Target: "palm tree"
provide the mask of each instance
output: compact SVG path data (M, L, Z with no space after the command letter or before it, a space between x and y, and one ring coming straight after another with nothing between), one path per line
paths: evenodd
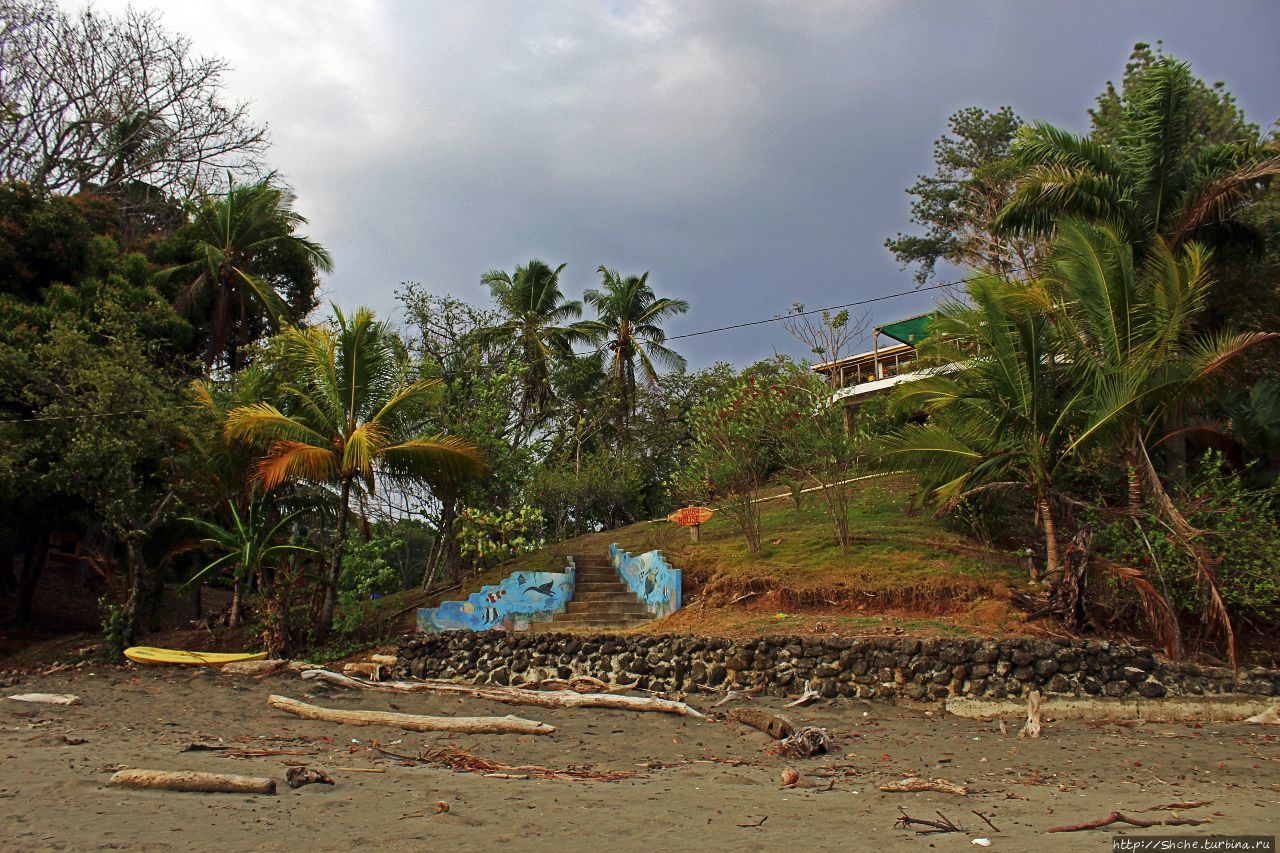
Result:
M201 544L223 552L221 556L193 575L184 586L200 581L208 574L225 567L232 568L233 590L229 627L239 625L242 589L256 578L261 581L264 572L282 557L300 553L315 553L314 549L280 540L289 538L282 533L302 514L301 510L286 514L273 522L270 516L270 506L264 495L256 492L250 496L243 513L231 499L226 502L231 522L226 526L190 516L183 520L195 526L205 534Z
M1280 337L1276 333L1223 331L1195 333L1193 320L1201 313L1211 282L1207 272L1207 255L1198 243L1188 243L1176 252L1160 236L1152 239L1140 268L1134 250L1114 228L1071 223L1064 224L1050 260L1052 272L1040 285L1041 305L1053 314L1073 386L1091 400L1089 418L1072 441L1070 449L1098 446L1118 451L1127 471L1129 512L1135 516L1149 498L1194 557L1202 586L1208 594L1209 616L1224 631L1234 661L1234 638L1210 557L1196 541L1196 534L1168 495L1152 461L1152 448L1162 441L1170 423L1182 421L1186 412L1220 391L1229 371L1249 348Z
M291 481L308 481L336 487L339 495L336 539L326 578L327 589L320 621L327 630L332 624L353 488L375 492L378 476L424 480L435 486L450 485L466 476L480 473L486 466L480 451L467 440L424 432L439 392L439 380L411 380L408 374L408 358L402 341L388 324L377 321L369 309L358 309L349 319L335 305L333 326L286 330L283 341L285 374L293 381L284 390L290 401L286 412L265 401L237 408L228 415L225 428L227 436L265 448L256 476L267 490Z
M1246 228L1233 217L1280 169L1280 152L1274 143L1234 142L1196 144L1190 119L1195 81L1187 64L1163 58L1146 71L1133 92L1116 145L1105 144L1089 136L1076 136L1044 122L1022 127L1011 153L1024 172L1008 202L996 217L996 225L1019 235L1047 236L1066 218L1107 223L1123 238L1146 250L1158 236L1174 251L1192 239L1209 240L1238 238Z
M175 303L180 310L189 311L198 301L213 296L213 305L206 354L206 369L210 371L219 357L225 355L228 369L232 374L243 366L244 349L250 341L251 319L264 318L276 328L288 319L289 308L270 282L263 277L261 267L271 256L283 252L297 252L313 270L332 271L332 258L322 246L294 232L308 220L292 209L294 194L265 180L252 184L236 184L231 178L225 197L206 197L193 209L190 227L196 258L190 262L160 272L161 279L192 274L193 279Z
M1056 475L1067 459L1070 431L1082 417L1083 396L1063 394L1063 371L1049 317L1026 298L1026 284L988 275L968 283L969 306L954 301L939 309L929 342L922 347L922 358L935 366L931 376L902 386L893 402L897 408L928 413L928 423L904 426L883 440L883 451L895 463L919 473L921 483L920 500L933 500L945 511L968 497L995 490L1030 489L1045 539L1047 572L1059 570L1060 554L1055 519Z
M580 322L569 322L581 316L581 302L565 300L559 285L559 275L567 265L563 264L553 270L541 260L534 259L524 266L517 266L514 273L493 269L482 276L482 282L489 285L493 296L506 320L497 326L484 330L482 337L488 342L511 349L518 354L524 369L524 390L521 402L521 419L526 420L532 413L544 410L551 394L551 376L555 360L573 358L572 344L589 340L590 327Z
M688 301L657 297L647 282L648 275L621 277L618 272L601 265L598 270L602 277L602 289L587 289L584 300L597 309L599 319L590 326L596 338L608 352L608 375L618 400L619 431L625 430L626 418L634 412L637 368L649 384L657 384L658 366L679 371L686 365L685 359L664 345L667 337L661 325L665 319L683 314L689 309Z

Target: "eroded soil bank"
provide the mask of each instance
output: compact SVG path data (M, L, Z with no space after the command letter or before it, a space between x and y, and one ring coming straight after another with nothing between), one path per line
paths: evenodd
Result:
M996 723L844 698L784 710L782 698L756 698L750 705L785 713L796 723L825 726L837 741L834 754L803 760L769 757L767 736L735 723L616 711L552 711L444 697L353 692L282 676L258 681L201 670L86 668L49 676L23 676L0 695L37 691L77 693L84 704L67 708L0 701L0 847L13 850L178 849L252 850L455 849L567 850L607 844L610 850L973 849L971 838L988 837L994 850L1110 850L1111 829L1048 835L1050 827L1096 819L1116 810L1149 818L1175 814L1155 807L1202 801L1211 803L1176 814L1213 820L1201 828L1128 830L1140 836L1173 832L1276 834L1280 818L1280 732L1271 727L1215 723L1049 722L1039 741L1018 740L1013 725L1003 734ZM271 692L334 707L444 714L520 715L556 725L551 736L429 736L376 727L342 726L294 718L265 706ZM123 766L239 773L277 778L278 796L250 796L133 791L104 787L111 772ZM372 743L409 758L447 744L504 764L636 772L642 775L615 782L493 778L384 756L371 749ZM880 793L879 784L909 776L941 778L969 787L970 795ZM939 810L967 832L925 836L895 826L900 807L913 816L932 818ZM308 762L330 773L337 785L290 789L283 782L288 762ZM288 750L300 754L230 757L231 750L183 752L185 745L219 740L240 750ZM782 788L781 772L789 767L799 770L802 788ZM718 697L696 693L688 701L706 711ZM983 812L999 830L986 826L973 812Z

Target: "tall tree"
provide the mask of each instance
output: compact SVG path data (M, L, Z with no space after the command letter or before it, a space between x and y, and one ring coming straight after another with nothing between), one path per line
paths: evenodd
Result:
M1199 137L1194 111L1201 91L1187 64L1160 57L1130 80L1121 103L1108 107L1106 131L1093 136L1074 135L1041 121L1020 130L1011 152L1022 170L1014 193L994 221L997 226L1016 236L1050 235L1064 218L1106 223L1143 251L1159 238L1173 250L1193 239L1208 243L1237 241L1247 229L1238 216L1240 209L1257 196L1280 170L1280 147L1256 138L1211 143Z
M209 306L205 368L211 371L218 359L224 356L227 369L234 374L244 365L245 349L263 319L273 326L300 319L277 291L277 286L288 283L270 280L263 274L279 261L280 255L291 255L303 263L289 278L308 277L313 290L315 270L331 272L333 262L324 247L295 232L308 221L292 208L293 194L265 180L250 185L232 182L224 196L207 197L194 207L186 235L191 240L193 260L163 271L159 278L193 276L176 305L189 313L198 307Z
M256 444L265 451L256 473L266 490L296 480L325 484L339 490L336 537L326 579L326 595L320 619L325 631L332 626L353 490L374 491L380 477L416 479L436 484L451 484L485 469L484 458L470 441L428 431L429 419L440 390L438 380L411 379L405 344L387 323L377 321L371 310L359 309L349 318L335 307L333 326L285 330L283 371L290 381L284 392L291 398L283 410L266 401L237 408L230 413L225 424L228 436Z
M573 358L572 344L589 340L589 327L580 322L572 322L582 315L582 302L565 299L560 289L559 276L566 266L562 264L554 270L541 260L533 259L523 266L517 266L513 274L494 269L482 275L482 282L490 286L491 292L504 318L501 323L483 331L484 338L510 350L522 361L524 372L524 388L521 403L522 421L545 411L552 389L551 379L555 360Z
M1024 276L1035 258L1035 241L996 231L991 224L1009 197L1019 170L1010 158L1010 146L1023 121L1007 106L991 111L972 106L956 112L948 120L948 132L933 143L935 171L931 176L921 175L906 192L914 198L910 206L912 224L925 228L925 234L900 234L884 242L902 266L918 264L914 277L919 285L927 284L936 274L939 261L964 268Z
M26 181L42 189L63 194L91 188L112 190L137 181L184 199L214 187L227 173L250 174L260 171L259 158L267 146L266 130L251 123L246 104L227 101L223 88L228 67L224 59L203 57L194 53L190 40L163 29L158 12L128 10L118 18L88 8L69 15L51 0L0 0L0 103L4 104L5 120L0 123L0 179Z
M607 370L611 383L617 391L619 430L624 430L627 419L634 411L638 371L650 385L657 383L659 367L678 370L686 365L685 359L665 345L666 334L662 326L667 319L688 312L688 301L657 297L647 281L649 273L623 277L616 271L601 265L598 270L602 278L602 289L587 289L584 300L598 311L598 319L590 326L596 339L608 354Z

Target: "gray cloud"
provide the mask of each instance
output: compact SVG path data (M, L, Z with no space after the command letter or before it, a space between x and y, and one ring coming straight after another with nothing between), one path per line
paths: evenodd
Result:
M592 286L599 263L637 272L648 269L660 294L688 298L694 309L671 327L673 334L773 315L797 300L817 307L911 288L882 245L884 238L908 227L905 187L930 166L931 145L952 110L1009 103L1022 115L1084 129L1091 98L1120 73L1133 42L1158 38L1208 80L1225 80L1253 120L1266 125L1280 115L1280 61L1273 49L1280 7L1268 2L983 2L639 2L457 3L188 0L160 6L170 27L189 35L201 51L224 55L238 68L231 86L273 130L274 162L298 190L301 208L338 263L326 290L335 301L394 311L393 290L405 279L481 302L480 273L537 257L568 264L568 290ZM696 367L719 359L744 361L797 348L780 329L768 326L679 342ZM877 321L928 308L929 295L916 294L875 307ZM120 10L126 0L103 0L102 8Z

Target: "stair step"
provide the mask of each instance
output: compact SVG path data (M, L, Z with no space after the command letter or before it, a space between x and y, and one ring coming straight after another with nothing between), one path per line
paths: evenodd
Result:
M575 594L580 594L586 592L629 592L630 588L625 583L616 580L608 581L580 581L575 582Z
M583 602L575 601L567 603L566 614L632 615L649 617L649 610L637 602Z
M621 590L576 591L573 601L578 602L609 602L636 603L640 600L630 591L625 588Z
M561 622L591 622L600 621L615 622L624 621L645 622L652 621L652 616L646 611L642 613L635 612L580 611L578 612L567 612L556 616L554 621Z

